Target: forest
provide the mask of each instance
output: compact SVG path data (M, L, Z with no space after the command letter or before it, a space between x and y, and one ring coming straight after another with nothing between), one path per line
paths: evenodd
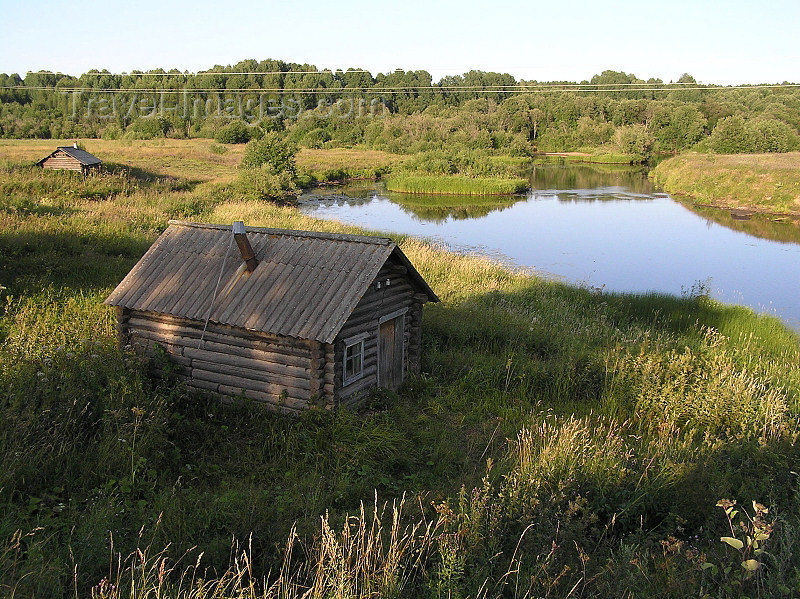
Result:
M433 81L428 71L398 71L374 75L361 69L319 70L314 66L273 60L246 60L231 66L218 66L200 73L157 70L118 75L94 69L78 77L47 72L0 74L0 138L59 138L149 139L161 137L210 137L227 142L243 142L273 130L283 131L291 141L307 148L363 147L405 154L442 150L446 148L521 156L542 152L599 151L628 155L635 161L645 161L658 154L673 154L693 147L723 153L789 151L798 148L800 125L800 91L794 83L732 87L698 84L689 73L669 84L655 78L644 81L631 74L607 70L583 82L517 81L511 74L474 71Z

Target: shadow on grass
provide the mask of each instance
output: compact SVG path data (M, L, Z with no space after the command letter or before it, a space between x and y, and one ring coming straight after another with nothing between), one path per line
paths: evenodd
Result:
M36 293L49 286L80 291L91 291L116 285L127 273L150 246L152 239L142 234L115 232L102 233L95 230L84 233L56 233L20 232L6 230L0 233L0 282L15 296Z
M123 175L140 183L149 184L159 183L163 185L168 185L171 191L193 191L197 186L205 181L198 179L184 179L151 171L140 167L128 165L120 163L106 162L102 167L104 172L116 175Z

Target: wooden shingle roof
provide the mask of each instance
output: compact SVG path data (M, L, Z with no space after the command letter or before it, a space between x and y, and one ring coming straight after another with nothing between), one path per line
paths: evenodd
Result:
M386 261L393 255L406 269L411 282L432 301L438 301L434 293L397 246L387 238L247 227L247 235L259 264L251 274L246 272L229 226L170 221L168 229L162 234L106 300L106 304L140 311L161 313L202 321L206 320L251 330L331 343Z

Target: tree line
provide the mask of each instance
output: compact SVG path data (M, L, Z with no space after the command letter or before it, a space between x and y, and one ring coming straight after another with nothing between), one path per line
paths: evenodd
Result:
M270 60L246 60L231 66L218 66L200 73L157 70L116 74L92 69L79 77L49 72L31 72L25 76L0 74L0 136L7 138L102 138L213 137L224 143L242 143L271 131L280 131L294 143L311 148L360 145L400 153L413 153L454 148L517 155L602 148L646 159L653 153L675 153L691 148L721 152L786 152L800 147L800 89L792 85L728 87L700 85L688 74L671 83L608 70L582 82L519 81L507 73L472 71L434 81L426 70L372 74L362 69L320 70L313 65Z

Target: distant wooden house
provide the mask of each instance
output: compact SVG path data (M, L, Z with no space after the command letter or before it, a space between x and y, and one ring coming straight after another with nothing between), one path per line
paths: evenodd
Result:
M420 371L423 303L439 300L395 243L384 238L287 230L201 224L172 221L168 227L105 302L117 308L119 343L151 352L159 345L187 387L262 401L284 410L299 410L312 403L329 406L354 402L368 390L377 387L396 389L408 374Z
M84 150L77 148L77 143L73 146L59 147L49 155L36 163L36 165L46 169L63 170L70 170L80 172L85 175L92 170L100 167L102 161L88 152Z

